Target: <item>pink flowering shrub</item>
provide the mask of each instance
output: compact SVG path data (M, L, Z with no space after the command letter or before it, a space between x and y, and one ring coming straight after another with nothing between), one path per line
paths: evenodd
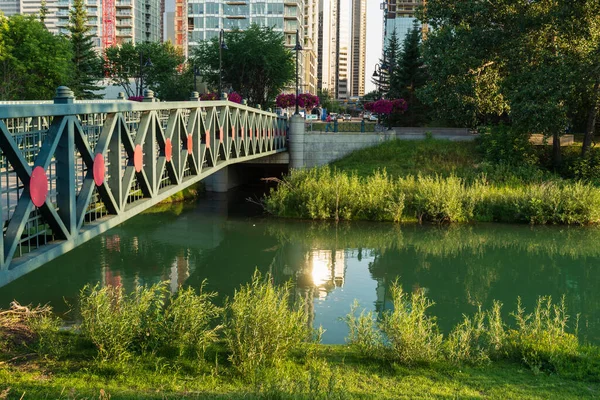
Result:
M279 94L276 99L276 103L277 107L283 108L287 108L294 107L295 105L295 95L293 94Z
M233 92L228 95L228 100L235 103L241 104L242 102L242 96L236 92Z
M406 101L403 99L397 99L389 100L385 99L381 99L374 102L369 102L364 104L364 109L371 112L384 115L397 114L401 114L406 111L408 106Z
M218 94L216 93L204 93L200 95L200 100L205 101L209 101L218 100L219 98Z
M364 109L366 110L380 115L388 127L391 128L392 121L402 114L407 110L408 106L407 102L403 99L395 99L389 100L385 99L381 99L374 102L369 102L364 104Z
M131 101L142 102L144 97L142 96L131 96L127 99Z
M318 97L309 93L303 93L298 95L298 104L300 108L305 108L308 112L318 105L320 101ZM295 107L296 101L296 96L293 94L279 94L276 99L276 103L277 107L284 108L288 108Z
M308 111L312 110L315 107L319 105L319 98L315 95L313 95L309 93L303 93L298 95L298 101L299 107L304 108Z

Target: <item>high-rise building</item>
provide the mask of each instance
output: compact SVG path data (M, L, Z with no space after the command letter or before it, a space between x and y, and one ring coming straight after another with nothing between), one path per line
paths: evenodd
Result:
M162 16L161 11L164 7L164 0L86 0L85 4L88 17L88 24L96 49L101 50L116 44L132 42L157 41L162 41ZM74 0L47 0L48 11L44 22L49 31L58 34L67 34L70 12ZM16 12L10 11L10 15L17 13L28 15L39 14L41 2L34 0L0 0L0 10L9 15L8 10L19 10Z
M318 88L329 92L331 96L337 99L346 100L353 96L359 96L364 94L364 68L366 53L366 0L320 0L319 7L318 58Z
M317 55L318 31L318 0L305 0L304 21L303 27L304 33L303 49L304 63L304 85L303 90L310 93L315 94L317 93L317 65L318 59Z
M404 39L406 35L413 27L414 22L418 21L415 16L416 11L419 6L425 3L426 0L386 0L384 15L384 27L385 33L384 46L386 46L389 41L392 34L395 30L397 36L401 43ZM422 27L421 27L424 33L427 28L423 25Z
M21 5L21 1L19 0L0 0L0 12L5 15L3 16L9 17L13 15L18 14L20 13Z
M365 92L365 78L366 56L366 0L354 0L352 7L352 32L351 67L352 75L351 79L350 96L357 97L363 96Z
M188 0L188 47L192 48L201 42L218 36L221 29L227 32L237 28L241 30L249 28L251 24L272 27L277 31L282 32L284 36L284 45L292 50L296 44L296 30L298 30L302 46L306 46L304 25L311 25L304 19L305 5L309 0L260 0L256 1L246 0ZM311 73L306 71L307 65L304 58L310 59L310 50L306 54L303 50L299 55L299 72L301 92L310 90L310 84L306 80L306 75ZM310 60L307 66L310 70Z

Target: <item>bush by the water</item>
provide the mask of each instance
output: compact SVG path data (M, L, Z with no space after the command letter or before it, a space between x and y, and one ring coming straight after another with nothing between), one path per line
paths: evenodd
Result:
M445 222L485 221L518 222L537 224L587 224L600 222L600 188L581 182L555 181L524 183L520 185L496 185L488 181L485 174L474 180L469 180L455 176L414 176L392 178L384 171L375 171L371 176L361 177L324 166L306 170L295 170L263 199L266 211L280 217L314 219L399 221L416 219L420 221Z
M308 315L301 302L293 304L291 298L291 287L289 283L282 286L275 286L269 273L263 277L257 270L250 283L241 287L227 304L224 326L225 341L230 352L229 358L233 365L247 378L254 381L264 368L274 366L289 356L290 352L298 348L310 339L311 333L308 322Z
M540 296L533 313L526 313L518 299L517 309L512 315L515 321L512 325L504 323L501 313L502 304L495 302L490 310L480 310L472 316L464 316L463 322L454 327L445 339L439 331L435 318L426 312L433 303L425 296L423 289L410 294L405 293L398 284L394 283L391 289L393 309L382 313L376 322L372 313L361 312L357 317L358 306L355 302L345 319L349 329L348 343L362 355L369 358L378 358L406 365L429 363L444 360L456 365L468 364L479 365L488 363L494 360L510 359L523 363L536 373L541 371L556 372L568 372L577 363L591 364L576 335L568 332L569 317L566 310L564 299L558 304L553 303L550 297Z
M202 357L205 348L216 340L220 326L214 326L214 320L219 315L221 310L213 304L212 299L216 293L205 293L202 286L198 295L192 288L179 290L174 296L169 293L167 281L150 287L139 286L130 294L126 294L123 287L105 286L86 286L81 290L79 298L79 308L81 316L80 330L84 338L88 339L97 347L100 358L104 360L124 361L134 354L152 353L168 348L177 348L180 354L191 351Z

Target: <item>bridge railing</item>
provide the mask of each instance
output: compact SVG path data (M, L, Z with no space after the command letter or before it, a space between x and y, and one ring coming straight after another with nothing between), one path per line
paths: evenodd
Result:
M203 178L224 166L286 150L287 121L271 112L223 100L213 101L156 102L151 91L147 91L143 102L118 101L85 102L75 101L69 88L60 87L53 102L0 104L0 218L3 228L0 245L0 273L20 269L11 274L9 280L21 275ZM0 285L8 279L0 277Z

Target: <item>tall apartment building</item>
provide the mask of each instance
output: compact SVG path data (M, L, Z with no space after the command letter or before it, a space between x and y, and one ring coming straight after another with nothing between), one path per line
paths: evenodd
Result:
M9 17L16 14L19 14L21 9L21 1L19 0L0 0L0 11L5 16Z
M411 30L415 21L417 21L415 14L417 7L425 3L426 0L386 0L384 15L384 47L388 43L393 32L396 31L396 34L401 42L402 42L407 33ZM422 27L424 33L427 29L426 27Z
M318 0L305 0L304 21L303 27L304 33L303 49L304 63L304 91L314 94L317 94L317 67L318 59L317 55L318 29Z
M292 50L296 44L296 30L299 29L301 44L305 46L305 36L303 26L309 22L304 20L305 0L188 0L188 47L192 48L201 42L218 36L221 29L227 32L236 28L242 30L249 28L251 24L271 27L284 34L284 45ZM306 67L305 58L310 59L310 52L300 51L299 56L299 72L301 92L310 90L310 84L306 82Z
M161 11L164 7L164 0L85 0L88 17L88 25L91 29L90 34L94 36L94 43L97 49L101 50L116 44L132 42L157 41L162 41L162 16ZM73 0L47 0L47 13L45 23L49 31L58 34L68 34L69 12L73 5ZM38 14L42 2L33 0L0 0L0 10L4 11L5 4L10 4L10 10L19 9L13 13L27 14Z
M323 90L328 90L331 96L343 100L348 99L353 96L359 96L364 94L364 84L366 48L366 0L320 0L319 11L318 55L319 59L318 68L318 89Z

